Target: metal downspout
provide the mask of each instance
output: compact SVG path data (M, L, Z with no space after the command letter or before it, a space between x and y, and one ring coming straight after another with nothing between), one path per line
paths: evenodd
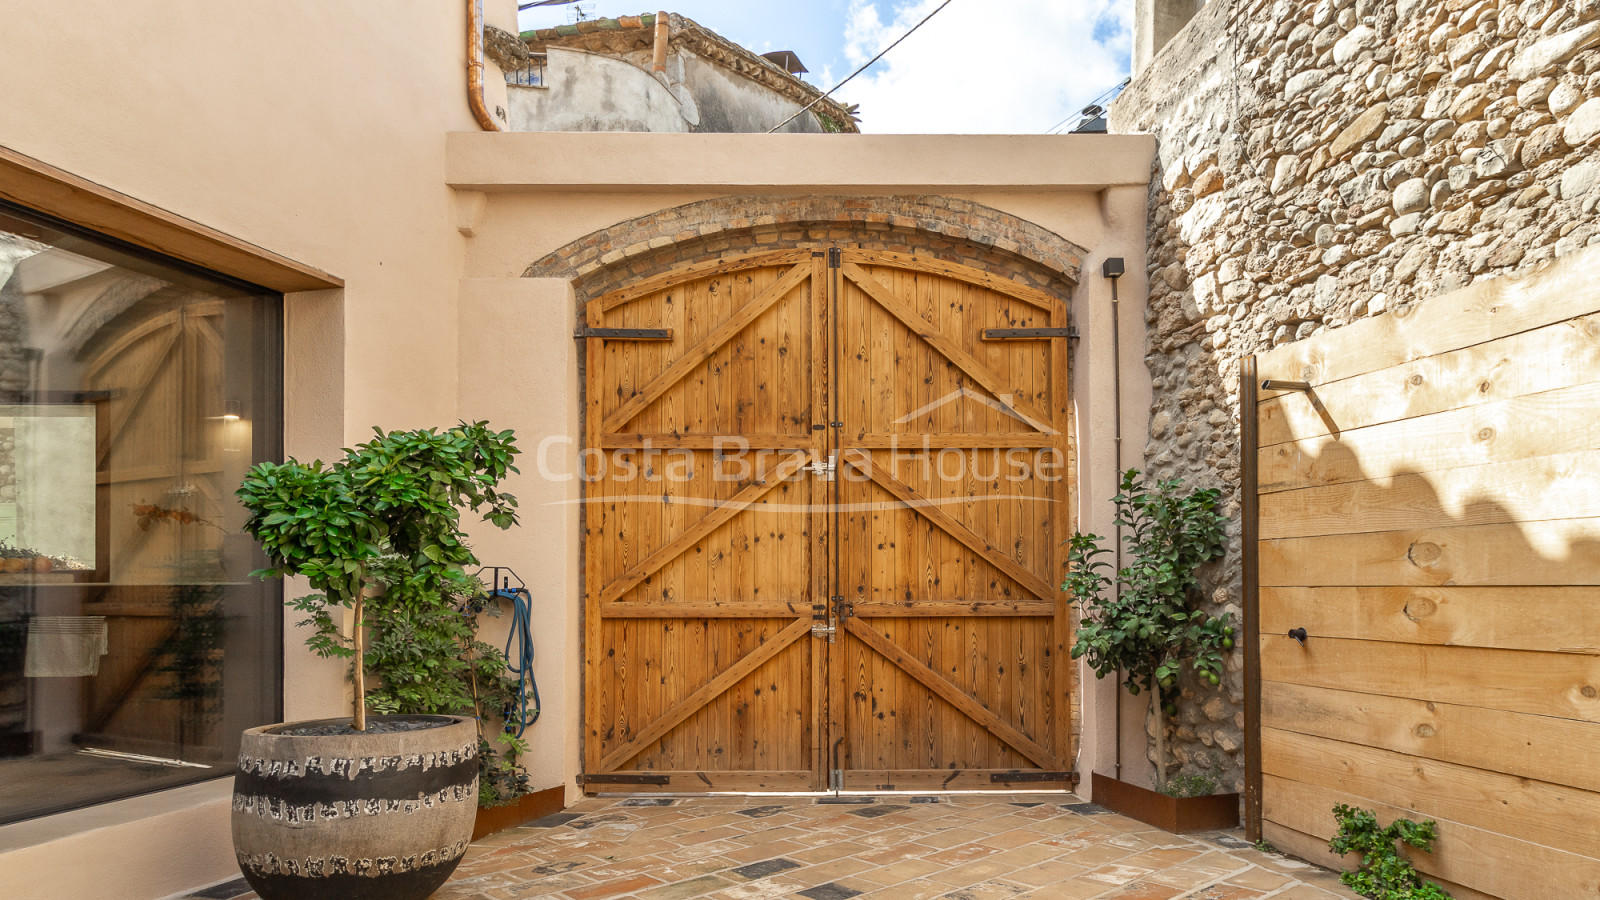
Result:
M468 36L468 101L474 117L480 127L486 131L497 132L504 131L490 114L486 104L484 90L484 75L485 71L483 25L483 0L467 0Z

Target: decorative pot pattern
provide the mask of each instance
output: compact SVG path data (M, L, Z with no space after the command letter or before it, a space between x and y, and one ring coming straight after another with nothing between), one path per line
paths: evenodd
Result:
M411 731L300 737L280 733L289 728L348 723L348 718L253 728L243 734L233 796L232 831L237 860L247 880L264 900L423 900L447 880L469 845L477 809L478 735L472 719L444 716L370 716L368 722L437 721L440 726Z

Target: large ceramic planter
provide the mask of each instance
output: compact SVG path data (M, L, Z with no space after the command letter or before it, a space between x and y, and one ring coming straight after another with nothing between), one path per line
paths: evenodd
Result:
M1238 792L1187 798L1175 798L1146 788L1094 773L1092 781L1093 799L1096 804L1172 833L1187 833L1234 828L1238 825L1240 798Z
M285 730L348 723L348 718L253 728L243 735L233 797L232 832L238 862L249 884L266 900L423 900L447 880L470 844L477 807L478 734L472 719L446 716L369 717L369 724L381 722L438 723L418 730L318 736L285 735Z

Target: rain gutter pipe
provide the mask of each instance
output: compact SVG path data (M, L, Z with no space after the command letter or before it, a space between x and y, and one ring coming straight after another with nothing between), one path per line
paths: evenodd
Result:
M486 104L484 89L485 60L483 31L484 25L483 0L467 0L468 37L467 42L468 99L470 108L477 123L484 131L499 132L503 130L490 114Z

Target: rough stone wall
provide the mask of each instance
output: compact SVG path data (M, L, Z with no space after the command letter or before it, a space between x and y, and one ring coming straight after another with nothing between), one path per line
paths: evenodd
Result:
M1151 190L1147 359L1155 397L1145 468L1152 474L1226 489L1238 514L1238 361L1244 357L1484 279L1527 269L1600 240L1600 153L1600 0L1212 0L1111 107L1111 131L1157 134L1161 144ZM1236 651L1220 689L1185 682L1172 736L1173 756L1189 769L1221 772L1223 784L1242 784L1242 655ZM1239 614L1241 582L1236 528L1231 553L1203 579L1214 608Z

